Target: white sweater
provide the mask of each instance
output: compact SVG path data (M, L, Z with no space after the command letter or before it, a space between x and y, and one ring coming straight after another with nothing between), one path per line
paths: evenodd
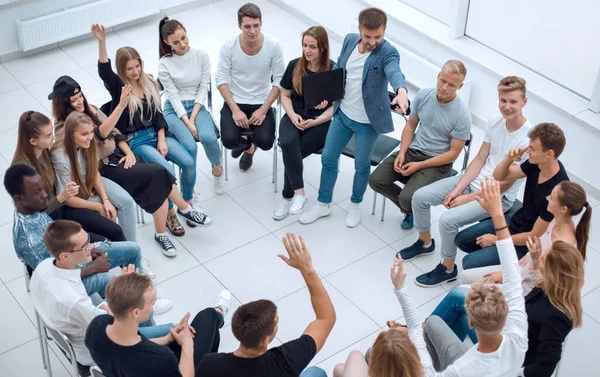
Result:
M405 287L395 292L402 307L409 331L409 337L417 348L426 377L478 377L482 376L491 377L512 377L517 376L521 369L528 346L527 331L528 326L524 300L521 287L521 277L514 245L511 238L496 242L501 263L504 282L503 287L503 292L509 308L505 325L502 331L503 339L498 349L491 353L480 353L476 344L443 372L436 372L434 368L424 340L422 327L416 310Z
M250 56L244 53L240 45L239 35L227 39L221 47L219 60L215 79L217 88L222 85L227 84L233 95L234 101L238 104L263 105L273 86L280 87L280 82L285 70L285 64L281 47L277 40L265 34L262 48L256 55Z
M185 115L186 111L181 101L186 100L194 100L195 103L203 104L206 99L211 78L210 73L211 65L208 53L204 50L192 47L189 50L185 55L181 56L174 54L171 56L166 56L160 59L158 69L158 77L164 87L167 98L170 102L178 117Z

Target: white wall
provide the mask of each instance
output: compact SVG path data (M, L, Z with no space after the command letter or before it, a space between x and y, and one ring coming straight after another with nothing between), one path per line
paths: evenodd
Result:
M399 0L402 2L441 22L446 25L449 25L453 14L452 9L452 0Z
M600 24L597 19L600 12L600 1L594 0L504 0L500 1L480 0L470 0L466 32L469 37L585 97L590 98L600 65Z

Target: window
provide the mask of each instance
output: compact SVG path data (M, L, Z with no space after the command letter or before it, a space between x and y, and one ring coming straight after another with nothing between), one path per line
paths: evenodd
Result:
M429 16L446 25L449 25L453 13L452 8L452 0L401 0L401 2L406 4L419 11Z

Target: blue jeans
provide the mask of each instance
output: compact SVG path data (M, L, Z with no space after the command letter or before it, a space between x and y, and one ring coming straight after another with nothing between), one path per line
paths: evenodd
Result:
M475 345L478 341L476 334L474 330L470 328L469 323L465 309L466 295L470 288L467 286L457 286L447 294L434 310L431 315L435 315L441 318L455 334L462 342L468 336Z
M221 165L221 149L218 142L217 136L214 131L215 127L211 116L203 105L195 120L195 124L198 134L199 139L203 146L207 157L211 163L212 167ZM167 100L163 108L163 114L165 119L168 124L169 130L193 157L196 158L198 149L196 141L187 127L174 110L169 100ZM194 100L181 100L188 117L190 117L194 106Z
M144 271L141 264L141 249L137 243L130 241L116 242L104 241L94 245L96 248L108 254L108 258L111 259L110 269L119 266L125 266L129 264L134 264L140 271ZM82 280L88 294L91 295L96 291L100 296L104 297L106 285L112 280L112 273L108 272L98 273L87 277ZM92 261L87 264L82 266L83 267L90 265Z
M492 219L489 219L478 223L467 228L458 233L455 239L456 246L468 254L463 258L462 265L464 270L493 265L500 265L500 261L497 249L495 245L490 246L482 249L476 242L477 238L486 234L495 234L495 230ZM516 252L519 259L523 257L528 251L527 247L515 245ZM510 223L511 216L505 214L506 224Z
M142 130L138 130L128 135L128 142L130 147L133 152L139 155L147 161L157 163L163 166L174 176L176 176L174 168L169 162L173 162L182 169L181 179L183 188L182 191L182 196L184 200L189 201L193 199L193 192L196 181L196 160L177 139L169 136L165 138L168 150L166 158L157 150L158 136L154 128L150 127ZM173 209L173 203L169 200L169 209Z
M327 377L327 373L322 369L318 367L315 366L307 368L304 372L301 373L299 377Z
M139 332L149 339L158 338L165 336L170 333L170 328L175 327L171 324L164 324L162 325L153 325L145 326L141 325L138 329Z
M371 167L370 158L376 140L379 135L377 131L369 124L356 122L347 117L342 111L338 109L333 118L330 125L321 159L322 163L322 169L318 197L318 201L322 203L332 203L333 189L337 180L339 159L343 150L353 135L355 136L356 147L355 148L355 170L351 200L354 203L361 203L367 186Z
M102 176L102 181L104 185L107 196L116 209L119 222L125 236L128 241L137 242L137 228L136 203L129 193L119 185L113 181ZM100 196L96 196L89 199L91 201L102 203Z

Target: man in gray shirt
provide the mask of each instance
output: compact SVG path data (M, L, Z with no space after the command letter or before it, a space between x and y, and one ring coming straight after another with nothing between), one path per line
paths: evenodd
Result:
M438 75L436 88L421 89L411 104L411 113L402 133L402 137L399 151L391 155L382 162L369 177L369 184L372 189L390 199L406 216L401 225L403 229L413 229L413 221L411 200L415 191L431 183L450 175L453 163L458 157L470 135L471 118L469 111L456 92L462 87L466 72L465 64L456 60L448 60ZM403 183L405 188L398 187L396 181Z

